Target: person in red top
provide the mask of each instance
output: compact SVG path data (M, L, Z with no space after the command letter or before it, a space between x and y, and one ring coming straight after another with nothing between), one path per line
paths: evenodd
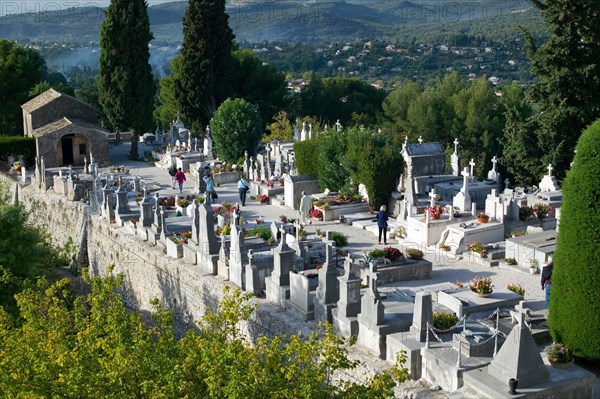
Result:
M178 168L178 170L175 175L175 180L178 184L180 192L181 194L182 192L183 184L186 179L185 173L183 172L181 168Z

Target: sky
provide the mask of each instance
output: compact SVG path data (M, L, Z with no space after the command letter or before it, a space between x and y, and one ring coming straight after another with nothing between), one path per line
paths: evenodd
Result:
M46 0L0 0L0 17L9 14L18 14L32 12L47 12L74 7L92 6L107 7L111 0L92 0L88 1L78 0L60 0L56 1ZM174 1L175 0L147 0L148 4L152 5Z

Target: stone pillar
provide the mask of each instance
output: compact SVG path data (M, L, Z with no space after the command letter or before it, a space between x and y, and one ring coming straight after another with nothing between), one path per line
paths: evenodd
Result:
M425 342L427 331L427 323L433 326L432 301L432 297L430 292L418 292L416 295L413 316L413 322L410 330L413 331L416 339L420 342Z
M128 194L127 192L122 185L122 180L123 179L119 178L119 184L116 192L117 198L117 212L120 216L129 212L129 208L127 198Z
M144 193L142 200L140 204L141 209L140 212L140 219L139 223L144 227L150 227L153 221L153 209L154 201L147 196L147 191L144 187L143 193Z
M273 252L274 256L273 262L274 268L272 274L265 279L266 287L266 299L285 308L286 300L290 298L290 279L289 274L293 267L295 251L288 246L286 242L286 233L283 228L280 229L281 237L279 244Z

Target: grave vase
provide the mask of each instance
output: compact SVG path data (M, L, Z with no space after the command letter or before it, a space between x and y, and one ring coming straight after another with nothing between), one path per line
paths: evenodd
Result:
M517 394L516 389L518 385L518 381L520 380L514 378L510 378L509 381L509 392L512 396L513 395Z
M566 369L570 368L573 364L574 361L572 360L568 362L559 362L548 359L552 367L559 369Z
M477 217L477 222L480 223L488 223L489 219L490 218L483 218Z

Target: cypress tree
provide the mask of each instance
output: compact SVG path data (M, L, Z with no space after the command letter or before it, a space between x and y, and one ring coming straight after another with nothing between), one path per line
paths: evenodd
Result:
M142 0L112 0L106 12L106 16L101 26L100 35L100 44L101 50L99 66L99 99L107 119L114 129L130 129L133 133L130 156L133 160L138 158L138 143L139 133L151 127L154 102L155 86L149 62L149 43L153 38L150 28L146 2Z
M555 342L561 342L572 349L576 355L595 360L600 359L600 340L598 336L600 328L600 205L598 198L600 191L600 180L595 177L600 167L600 121L597 121L584 132L578 142L576 155L571 169L568 173L563 186L563 202L561 210L560 230L558 236L553 269L549 311L549 325L551 334Z
M225 12L225 0L190 0L183 19L183 39L181 51L181 66L179 74L174 75L175 94L182 112L193 128L200 131L209 122L218 107L226 98L231 89L226 79L230 72L232 50L234 35L228 24L228 16Z
M528 118L515 122L516 113L509 116L509 127L505 132L507 152L503 154L509 170L514 173L519 183L532 183L543 174L544 165L551 163L555 166L555 174L560 178L564 177L572 158L575 145L583 129L600 116L600 23L600 3L596 0L533 0L534 5L542 10L542 14L550 33L549 39L537 49L528 36L530 55L532 63L532 72L538 75L538 80L528 93L529 100L538 106L539 112ZM531 164L528 160L531 155L543 154L539 163ZM521 147L524 141L529 144L525 147Z

